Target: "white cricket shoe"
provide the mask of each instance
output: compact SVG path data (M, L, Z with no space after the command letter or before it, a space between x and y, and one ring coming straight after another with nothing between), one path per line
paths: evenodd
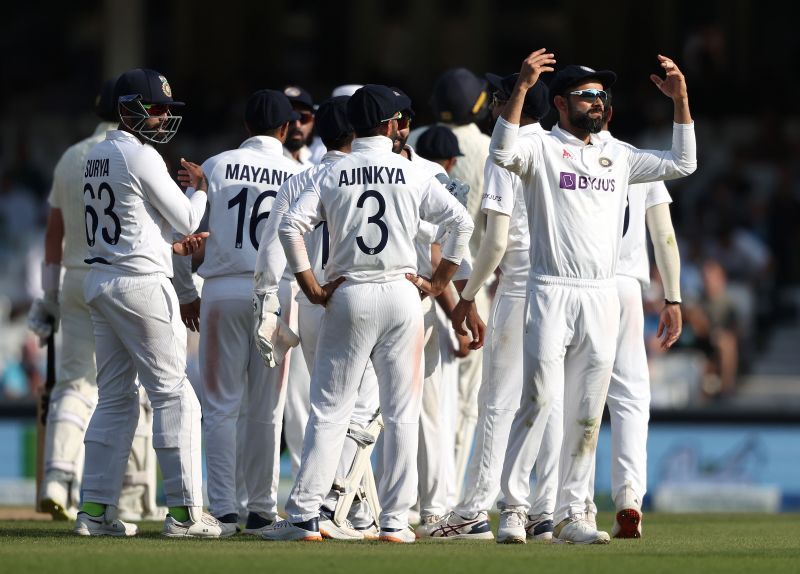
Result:
M587 506L584 517L587 522L593 529L597 530L597 526L596 513L592 508L588 507Z
M350 521L346 519L342 524L337 524L333 519L333 513L321 507L318 525L321 536L326 539L343 540L363 540L364 536L359 530L355 529Z
M277 516L273 519L267 518L256 512L249 512L246 519L245 527L242 533L249 535L260 536L265 530L270 528L279 522L283 520L281 517Z
M384 542L399 543L414 543L416 540L416 536L413 529L410 526L405 528L381 528L379 536L379 540Z
M273 541L322 541L322 537L319 531L318 519L314 518L305 522L293 523L287 520L276 521L273 525L265 527L261 533L262 539Z
M614 524L610 535L615 538L641 538L642 532L642 521L641 502L629 484L626 484L621 497L617 500L616 508L619 510L616 512Z
M553 541L557 543L580 544L608 544L610 540L609 534L603 531L599 531L592 527L590 523L586 520L583 513L577 513L561 521L554 529L554 537Z
M103 515L96 517L91 516L85 512L78 512L77 519L73 531L76 534L82 536L107 536L126 537L135 536L138 531L138 527L134 524L130 524L122 521L117 518L117 507L108 505Z
M525 524L526 538L539 541L551 541L553 537L553 531L554 527L552 518L552 514L542 513L537 515L527 516L526 526Z
M418 538L428 537L438 539L447 539L490 540L494 538L486 512L479 512L475 518L465 518L455 512L451 512L432 524L424 524L415 530Z
M236 530L224 529L221 523L215 518L209 514L202 511L202 507L188 507L190 517L186 522L181 522L175 519L172 515L168 514L164 522L162 530L162 536L170 538L218 538L235 534Z
M415 535L418 539L431 536L431 532L435 526L437 522L441 521L444 517L437 515L425 515L427 516L422 516L419 525L415 529Z
M355 529L359 531L362 535L364 540L379 540L379 530L376 523L374 522L366 527L355 526Z
M501 511L500 522L497 533L497 543L511 543L522 544L526 543L526 527L527 517L526 512L521 510L508 509Z

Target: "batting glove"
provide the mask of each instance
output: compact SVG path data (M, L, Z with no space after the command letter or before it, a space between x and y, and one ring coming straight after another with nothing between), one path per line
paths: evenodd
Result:
M35 299L30 309L28 316L28 327L32 331L44 342L50 335L57 331L60 318L60 307L57 294Z
M280 306L276 294L262 294L256 293L253 298L255 321L255 330L254 334L257 348L266 365L271 368L281 363L289 349L298 345L300 341L298 336L280 319Z

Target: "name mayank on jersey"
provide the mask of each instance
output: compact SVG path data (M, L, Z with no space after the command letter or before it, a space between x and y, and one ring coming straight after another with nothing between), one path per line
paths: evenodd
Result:
M225 178L234 180L247 181L254 183L262 183L279 186L293 175L285 171L259 167L246 164L226 164Z

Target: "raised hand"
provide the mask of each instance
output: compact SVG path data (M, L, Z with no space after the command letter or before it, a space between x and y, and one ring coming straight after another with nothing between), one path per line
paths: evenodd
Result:
M531 53L523 62L517 84L522 89L526 90L536 84L542 72L554 72L552 65L556 63L553 53L547 53L545 47Z
M664 94L674 100L685 99L688 97L688 93L684 75L673 61L669 58L659 54L657 57L666 74L664 78L654 74L650 74L650 79L660 90Z

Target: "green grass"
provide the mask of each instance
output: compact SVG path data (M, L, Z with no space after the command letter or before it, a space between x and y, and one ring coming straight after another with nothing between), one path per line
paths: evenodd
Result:
M217 574L265 572L280 574L297 572L320 573L346 572L352 574L492 573L501 572L596 574L609 573L654 574L670 572L727 573L746 572L750 574L800 572L800 515L662 515L650 513L645 516L645 537L640 540L613 540L609 546L573 546L532 543L522 546L507 546L489 542L454 541L448 542L426 541L411 545L397 545L374 542L271 543L240 535L230 539L217 541L165 540L159 537L160 524L144 523L141 535L132 539L86 539L71 535L69 524L20 521L0 522L0 573L71 573L110 572L114 574L196 573L211 572ZM600 525L608 527L612 519L611 514L600 514Z

